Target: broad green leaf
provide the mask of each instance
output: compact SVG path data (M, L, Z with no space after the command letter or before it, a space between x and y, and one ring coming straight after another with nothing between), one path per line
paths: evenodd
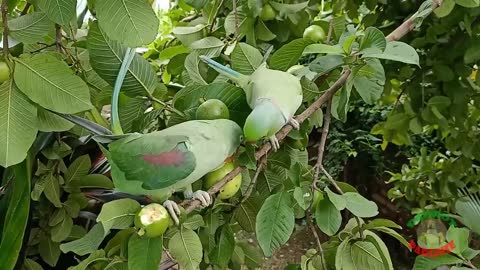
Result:
M237 243L239 247L240 246L244 253L245 257L245 265L246 265L251 269L256 269L256 268L261 266L263 261L263 257L260 249L253 245L249 243L243 241Z
M140 123L143 119L147 107L145 104L145 100L140 98L126 98L126 103L120 105L119 109L119 113L120 121L122 129L125 133L138 132Z
M174 57L181 54L186 54L190 53L190 49L187 47L183 45L177 45L179 46L175 46L166 48L160 52L159 57L160 60L172 59Z
M187 71L190 78L194 83L202 85L208 85L208 84L205 80L202 75L202 73L207 73L203 70L201 70L203 63L200 59L198 54L196 52L192 52L186 57L185 62L185 68Z
M316 222L321 231L328 235L328 236L332 236L337 233L340 227L342 221L342 217L340 212L329 199L325 198L320 201L316 207L315 212L315 216Z
M297 64L302 54L306 47L312 43L311 41L307 41L303 39L296 39L284 45L273 54L270 59L269 66L271 69L275 69L285 71L293 65Z
M390 270L394 270L393 266L389 251L383 240L373 232L366 230L364 230L365 239L374 245L380 256L382 260L383 268L379 268L381 269Z
M183 45L188 46L194 42L203 38L204 36L204 24L203 26L199 24L200 25L192 26L178 26L172 29L172 33L180 40Z
M480 202L476 200L474 196L473 196L459 198L455 204L455 209L456 213L462 217L462 223L478 234L480 234Z
M370 229L375 230L383 232L395 238L396 239L406 247L408 248L410 246L406 239L394 230L390 228L382 226L378 227L375 227Z
M337 209L337 210L341 211L346 208L347 202L344 197L333 192L327 187L326 186L325 190L328 197L330 201Z
M341 55L345 54L342 48L335 46L328 45L324 44L311 44L304 48L303 54L326 54Z
M105 230L116 229L125 229L132 226L136 215L141 208L140 204L136 201L127 198L125 199L121 199L109 202L103 205L100 213L97 218L97 222L102 222Z
M59 182L59 178L57 178L52 174L54 173L49 173L49 174L45 176L45 180L43 193L44 193L47 198L54 206L58 208L62 207L62 205L60 199L61 194L59 193L61 192Z
M246 264L245 263L245 254L243 250L239 245L235 245L234 251L232 255L232 263L242 265Z
M114 85L127 49L127 47L116 41L109 39L99 27L97 22L91 22L87 40L87 45L89 49L90 64L98 75L112 86ZM151 65L137 53L128 69L127 73L122 85L121 93L131 96L145 95L154 91L157 85L157 77Z
M360 43L360 47L359 48L360 52L365 53L380 53L384 52L385 48L386 48L387 44L384 34L379 29L372 27L368 27L365 31Z
M263 57L258 49L245 43L237 43L231 55L232 64L232 68L238 72L243 74L248 75L252 74L260 65Z
M66 212L64 208L58 208L60 209L56 209L49 219L49 221L48 225L50 226L54 226L58 224L64 220L66 216Z
M379 99L384 89L385 79L385 75L383 67L378 59L368 59L366 65L362 67L354 73L354 77L353 82L356 90L365 102L369 104L372 104Z
M286 192L281 192L268 197L262 206L257 216L256 231L257 239L263 251L266 256L271 256L273 251L287 242L293 232L295 220L291 195Z
M48 236L44 236L40 242L38 248L40 255L44 262L53 267L56 266L57 263L60 256L61 252L59 247L60 243L53 242Z
M81 189L84 188L94 188L109 189L113 189L114 187L113 183L109 178L104 175L100 174L89 174L91 175L86 175L79 178L69 183L69 185L65 188L66 190L72 188L75 190L79 188Z
M442 96L438 95L440 96L435 96L429 99L427 104L428 104L429 106L436 107L440 110L444 109L450 106L451 104L451 99L445 96Z
M441 18L447 16L451 13L455 6L455 0L444 0L441 6L435 9L434 12L437 17Z
M319 57L312 62L309 66L310 70L319 74L317 75L322 75L328 73L333 70L340 67L344 64L343 57L338 55L325 55L327 56L323 56Z
M242 6L237 6L237 10L236 15L233 11L233 10L229 13L225 19L224 27L227 35L235 34L236 30L237 27L234 25L237 25L240 38L244 36L247 32L252 30L247 28L251 23L251 17L250 19L244 11L243 12Z
M113 40L119 41L129 47L140 47L151 43L155 38L158 32L159 22L151 6L148 5L147 1L129 0L104 0L96 2L96 13L100 26L107 35Z
M105 251L103 250L97 250L90 254L87 258L82 261L76 266L69 267L68 270L85 270L89 269L88 266L98 260L105 259Z
M225 45L221 40L215 37L210 36L194 42L189 45L190 49L195 50L198 54L199 55L205 55L212 58L217 57L219 56L222 50Z
M471 64L476 62L480 60L480 46L479 42L474 42L476 43L471 44L465 52L464 57L464 62L467 64Z
M318 88L318 87L315 83L303 76L300 80L302 86L303 96L303 101L306 102L311 102L317 98L320 94L321 93ZM323 118L322 116L322 120L323 122Z
M368 57L375 58L390 60L401 62L409 64L419 65L419 58L418 54L413 47L405 43L397 41L393 41L387 43L385 50L381 53L365 54L364 57Z
M245 231L250 232L254 232L255 230L256 218L259 211L261 205L261 201L256 196L252 196L237 207L234 212L234 218Z
M89 155L84 155L79 157L72 162L68 168L64 179L66 184L67 184L74 180L80 179L80 177L87 175L91 167L91 161Z
M45 12L49 19L54 22L61 25L67 25L76 15L76 0L37 0L37 3L40 9Z
M455 0L456 3L461 6L469 8L472 8L480 6L480 0Z
M378 215L378 208L376 204L372 201L368 200L358 193L352 192L345 192L342 196L346 201L346 208L355 215L363 218L368 217L372 217Z
M10 190L9 200L0 200L0 203L8 207L4 216L2 214L3 233L0 233L0 260L2 269L9 270L13 270L16 264L18 258L21 253L25 230L26 230L29 217L30 207L30 195L29 197L31 181L31 168L28 161L23 162L13 167L14 176Z
M53 33L54 29L54 24L50 21L45 13L41 12L32 12L34 13L27 14L11 20L10 19L8 24L9 28L9 33L11 37L20 42L27 43L35 43L43 40L49 33Z
M311 188L307 185L308 186L296 187L295 187L293 195L296 202L303 210L307 210L309 207L313 196L311 196L310 189Z
M45 132L58 132L65 131L69 130L75 126L72 122L66 120L59 116L44 109L40 107L37 108L38 128L39 130Z
M462 262L462 260L454 256L447 254L445 254L445 255L433 258L428 257L424 256L417 256L413 267L412 270L432 270L437 269L437 267L444 265L450 265L457 264Z
M351 248L350 239L344 239L340 244L337 249L335 256L335 269L340 270L349 270L357 268L354 266L351 253Z
M377 219L372 220L363 226L364 229L368 230L373 228L382 227L389 227L398 229L402 229L402 227L394 222L390 220L381 218L377 218Z
M270 3L274 9L275 9L279 12L282 17L288 14L296 13L303 10L307 8L308 2L309 1L305 1L300 3L291 4L287 4L275 2L270 2Z
M161 237L150 238L145 236L140 237L138 234L133 234L130 238L128 242L128 269L157 270L161 261L163 242L163 238Z
M43 270L42 266L33 260L28 258L26 258L23 265L23 269L28 270Z
M62 113L72 114L91 109L90 96L88 87L84 81L79 77L74 75L72 71L65 63L50 55L44 54L39 54L29 57L24 57L15 59L16 65L14 74L15 82L20 90L28 96L33 101L47 109Z
M365 241L358 241L351 244L351 254L354 265L359 269L380 270L384 270L382 258L378 251L373 243Z
M98 249L108 231L105 231L102 223L97 223L85 236L77 240L62 244L60 246L61 251L65 253L72 252L78 255L83 256L91 253Z
M53 227L50 232L51 234L51 240L55 242L61 242L65 240L70 235L73 225L73 221L71 217L65 217L61 222Z
M168 249L173 257L174 257L181 267L188 270L196 270L202 259L203 254L202 249L202 245L198 236L194 231L189 229L182 228L177 231L175 235L169 240Z
M196 215L191 216L186 220L182 224L185 228L193 230L196 230L201 227L206 225L205 224L203 218L201 215L196 214Z
M82 207L79 201L71 196L69 196L69 198L63 204L65 210L69 217L70 216L72 218L77 218Z
M17 88L13 80L9 80L0 85L0 166L7 167L19 163L25 159L28 150L33 143L37 133L37 123L36 119L37 109L35 105L21 92Z
M255 28L255 35L257 39L264 41L270 41L276 38L277 37L266 25L262 20L258 20L256 25Z
M448 229L446 236L446 237L447 242L453 241L455 245L455 247L452 251L453 253L461 255L468 247L469 243L469 237L470 231L466 228L456 228L452 226Z
M235 247L235 241L234 234L229 224L226 224L222 226L219 238L214 249L209 255L210 261L214 264L223 268L225 268L230 261Z
M348 109L349 111L350 106L349 106L352 87L353 87L353 76L348 76L346 84L342 88L339 93L339 94L334 96L332 102L331 112L333 116L345 123L347 119Z

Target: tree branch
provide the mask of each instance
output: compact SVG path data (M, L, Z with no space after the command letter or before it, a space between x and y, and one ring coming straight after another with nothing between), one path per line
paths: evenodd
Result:
M31 7L31 3L27 2L25 5L25 6L21 13L22 16L27 14L30 7Z
M6 60L9 54L9 49L8 36L9 32L8 23L8 0L3 0L1 6L1 10L3 26L3 52Z
M55 24L56 34L56 39L55 44L56 42L56 48L57 52L62 53L62 30L60 25L59 24Z

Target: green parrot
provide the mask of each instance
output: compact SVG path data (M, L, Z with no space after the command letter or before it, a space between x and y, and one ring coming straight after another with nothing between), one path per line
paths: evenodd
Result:
M155 200L164 201L163 205L167 208L174 221L178 224L179 207L176 203L167 199L176 191L184 191L185 197L199 199L204 207L210 205L212 200L207 192L200 190L193 193L191 184L205 175L223 165L225 160L231 157L236 151L243 139L242 129L234 121L223 119L216 120L194 120L178 124L163 130L145 134L134 133L108 144L108 150L102 149L111 166L111 174L116 190L122 192L134 195L147 195Z
M265 62L260 65L251 75L247 76L220 64L206 56L202 56L199 58L221 74L226 76L237 84L245 91L247 102L252 109L252 111L247 118L244 127L244 133L246 141L257 141L262 138L268 138L275 152L279 147L279 143L275 135L284 125L288 124L292 125L295 129L299 129L299 124L293 117L295 113L302 103L303 97L302 87L298 78L289 73L277 70L268 69Z

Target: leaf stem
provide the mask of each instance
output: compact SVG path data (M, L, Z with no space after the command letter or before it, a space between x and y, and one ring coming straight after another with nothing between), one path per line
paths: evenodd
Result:
M150 94L149 95L149 99L162 105L163 107L164 105L164 109L171 112L176 114L182 117L186 117L186 115L182 112L166 103L167 102L162 101L159 99Z
M1 6L1 10L3 26L3 51L6 62L7 60L7 65L9 62L7 59L9 55L9 46L8 37L9 33L8 20L8 0L3 0Z

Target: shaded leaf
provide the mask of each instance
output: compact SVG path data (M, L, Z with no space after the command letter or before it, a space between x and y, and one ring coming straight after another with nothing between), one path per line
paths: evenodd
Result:
M292 66L298 63L298 61L306 47L312 43L311 41L307 41L302 38L300 39L296 39L284 45L279 49L271 56L269 64L271 69L275 69L285 71Z
M125 229L132 226L136 215L140 211L141 207L137 201L131 199L125 198L127 199L121 199L109 202L103 205L100 213L97 218L97 222L102 222L105 230L107 231L111 229Z
M45 12L49 19L58 24L63 25L67 25L76 15L76 0L37 0L37 4L42 11Z
M245 75L249 75L253 73L260 65L263 57L258 49L245 43L237 43L231 55L232 64L232 68L236 71Z
M144 236L141 237L137 234L133 234L130 238L128 242L128 269L157 270L159 266L161 260L163 244L163 237L158 237L152 238Z
M188 270L196 270L198 266L202 260L203 253L202 252L202 245L198 236L194 231L189 229L182 228L177 231L173 237L169 240L169 244L168 248L171 254L182 267Z
M53 33L54 28L54 24L50 21L45 13L41 12L32 12L34 13L27 14L11 20L10 19L8 23L9 29L9 34L16 40L20 42L27 43L35 43L44 40L42 39L50 33Z
M98 249L108 231L106 232L102 224L98 222L85 236L77 240L62 244L60 246L61 251L65 253L70 252L76 253L78 255L82 256L93 252Z
M324 200L320 200L316 207L315 212L315 216L316 222L321 231L330 236L333 236L339 229L341 224L342 218L339 210L326 198L322 199Z

